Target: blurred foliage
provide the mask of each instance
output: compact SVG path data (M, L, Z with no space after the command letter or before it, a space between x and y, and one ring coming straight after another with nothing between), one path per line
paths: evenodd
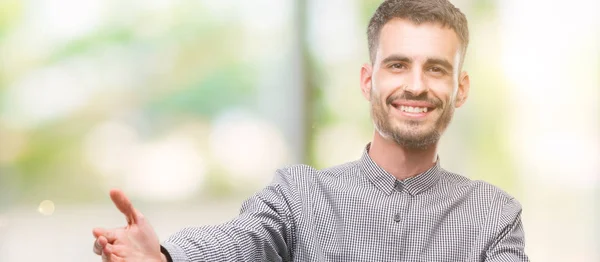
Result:
M135 36L133 30L130 28L105 28L96 31L89 35L83 36L68 42L63 45L56 48L53 51L46 61L47 64L52 64L60 62L71 57L83 54L88 53L114 45L125 45L135 40Z
M217 115L219 113L232 107L252 107L254 104L252 99L254 82L252 68L249 66L242 66L230 65L225 68L218 68L209 75L200 77L190 84L189 87L178 89L163 95L154 97L153 101L150 101L147 106L149 111L155 114L189 114L203 116Z
M4 0L0 2L0 42L6 33L14 27L20 17L22 9L22 1L18 0Z
M471 1L472 8L472 12L469 12L469 21L479 21L487 19L492 19L496 17L497 1L493 0L479 0L475 1ZM472 24L469 26L473 26Z
M125 89L99 94L94 103L63 117L37 125L22 133L26 138L28 147L13 162L0 164L2 181L6 181L0 188L6 194L8 186L15 188L21 202L38 201L43 195L66 201L88 202L97 196L102 183L97 183L97 175L84 159L83 148L84 137L96 123L112 118L113 111L101 102L113 96L111 104L120 107L135 107L142 115L143 123L133 119L132 124L141 131L153 133L166 133L172 127L168 122L185 115L207 120L232 107L255 108L255 71L252 64L241 61L240 53L230 47L239 40L240 29L235 20L215 23L203 9L188 12L191 2L179 4L165 12L177 16L176 21L167 30L159 30L151 34L140 34L138 27L152 21L148 20L155 14L135 14L131 17L137 17L133 23L123 23L116 21L109 21L91 32L65 42L55 47L37 63L32 64L25 72L59 64L74 58L90 63L117 48L132 57L120 57L125 61L133 61L140 66L130 73L139 74L138 81ZM18 16L23 1L1 1L0 6L0 39L9 31L17 28L20 22ZM164 53L175 55L167 68L144 64L156 55ZM216 192L228 192L225 187L218 187L219 183L208 183L217 186ZM0 95L6 92L6 83L1 80ZM6 74L6 70L0 70L0 81ZM0 100L0 106L8 102L5 98ZM207 15L202 19L198 19L202 14Z
M0 165L0 171L11 176L10 182L18 189L23 199L36 200L38 195L66 195L65 189L77 191L67 194L81 196L75 201L89 201L99 194L98 174L84 161L82 145L84 137L95 124L114 117L114 108L131 107L139 114L142 120L129 120L143 135L151 137L169 132L180 120L195 119L205 122L231 108L244 108L251 111L257 107L258 61L247 60L236 45L242 38L244 25L234 19L216 19L217 15L195 3L184 1L162 11L132 13L130 21L109 20L94 30L58 45L24 72L63 63L72 59L82 59L90 63L117 48L122 60L134 66L129 73L135 74L136 82L115 91L107 87L106 93L97 95L92 104L61 118L37 126L23 132L29 146L14 162ZM506 106L502 71L494 68L488 57L478 56L477 50L491 42L478 39L494 23L496 6L493 0L467 1L473 38L466 66L471 73L474 84L470 103L475 104L470 112L457 112L466 115L462 117L460 139L472 154L467 155L471 164L469 177L486 180L508 189L515 187L515 177L511 161L505 145L507 139L502 132L505 121L502 111ZM311 17L305 10L294 9L300 17L298 27L303 58L305 87L309 99L305 103L307 118L304 122L308 146L305 158L308 164L317 165L316 135L322 128L338 125L347 120L332 110L330 97L325 96L326 83L333 75L344 74L343 69L331 71L319 57L312 53L306 30ZM0 2L0 41L12 30L18 30L23 1L8 0ZM235 190L224 171L212 166L204 190L209 196L229 196ZM373 12L381 2L377 0L359 0L360 41L366 41L366 27ZM7 88L6 71L0 70L0 108L6 108L7 101L3 98ZM366 111L349 124L366 131L371 122ZM146 34L143 28L157 26L159 17L173 17L172 22ZM351 87L345 87L333 96L344 97ZM20 76L11 76L12 81ZM107 99L112 103L102 104ZM307 8L305 4L297 7Z

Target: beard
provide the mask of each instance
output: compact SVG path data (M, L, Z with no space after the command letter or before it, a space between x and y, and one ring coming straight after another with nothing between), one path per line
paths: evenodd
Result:
M371 98L371 114L376 131L383 137L390 140L403 147L409 149L423 150L428 148L438 142L442 134L451 121L454 111L453 103L449 103L444 109L441 100L437 99L428 98L426 92L418 96L414 96L409 93L405 92L400 95L393 95L387 98L385 102L381 100L378 92L373 92ZM397 119L391 113L392 107L392 102L398 99L409 101L424 101L435 105L435 110L442 110L441 114L432 123L429 121L407 120L401 120Z

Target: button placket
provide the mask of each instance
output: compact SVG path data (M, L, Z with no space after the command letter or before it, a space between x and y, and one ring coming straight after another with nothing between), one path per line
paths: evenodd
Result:
M404 214L406 202L405 196L406 192L404 192L404 186L402 182L400 181L396 181L394 186L396 191L397 191L396 194L399 194L400 200L399 205L395 208L397 208L393 216L393 221L397 223L401 222L402 221L405 214Z

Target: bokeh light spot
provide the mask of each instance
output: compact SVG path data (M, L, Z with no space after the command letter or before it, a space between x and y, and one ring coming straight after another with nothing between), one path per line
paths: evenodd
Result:
M55 209L55 205L53 201L47 200L45 200L41 202L38 208L38 212L45 216L50 216L54 213Z

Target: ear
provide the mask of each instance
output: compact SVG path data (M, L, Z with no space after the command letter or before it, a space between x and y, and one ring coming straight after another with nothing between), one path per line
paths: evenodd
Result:
M363 96L368 101L372 100L371 99L372 79L372 75L373 69L371 65L367 63L364 63L361 69L361 76L360 74L361 80L361 89Z
M466 101L469 93L470 85L470 81L468 73L465 71L463 71L460 76L459 79L459 85L455 101L455 107L458 108L462 106Z

